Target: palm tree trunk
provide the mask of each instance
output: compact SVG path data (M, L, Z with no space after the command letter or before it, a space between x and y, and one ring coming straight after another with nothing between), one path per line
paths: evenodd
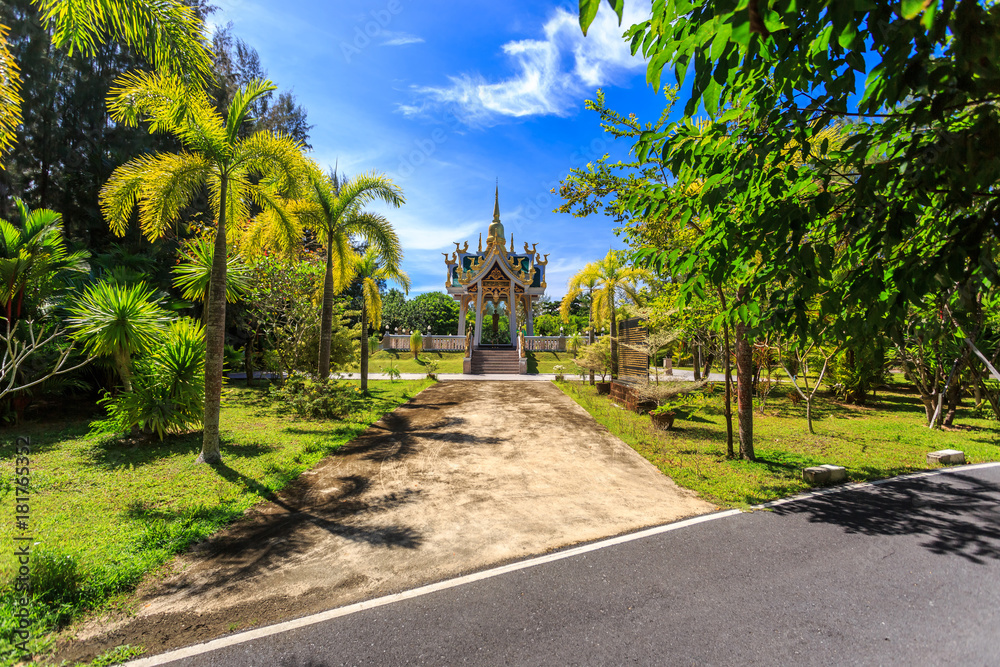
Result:
M749 334L749 329L746 324L739 322L735 325L737 380L738 420L741 457L746 460L755 460L753 441L753 372L752 345Z
M127 350L119 349L114 353L114 362L125 391L132 391L131 374L131 369L130 358Z
M205 399L203 443L197 462L216 463L221 462L219 439L219 430L225 333L227 252L226 233L226 208L228 184L228 176L222 175L220 182L220 211L217 226L209 292L206 297L209 301L206 329L205 386Z
M322 380L330 377L330 361L332 338L332 326L334 295L332 257L333 259L333 232L332 228L328 231L327 246L326 269L324 281L321 321L321 334L318 367L318 378ZM366 380L363 375L362 386L365 386Z
M368 389L369 352L368 343L368 325L366 304L364 302L364 296L362 296L361 317L361 362L360 366L361 382L361 391L367 393Z
M611 380L617 379L618 373L617 344L616 314L615 310L614 295L612 290L609 297L610 305L610 315L611 337L610 343L611 365Z
M593 321L593 290L589 289L590 301L590 307L588 311L589 344L593 346L595 339ZM595 379L594 370L591 368L589 376L589 382L592 387L595 383Z

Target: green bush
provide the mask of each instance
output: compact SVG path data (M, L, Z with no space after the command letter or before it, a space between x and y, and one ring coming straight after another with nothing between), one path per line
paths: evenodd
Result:
M288 378L285 383L274 395L286 409L290 409L302 417L313 419L338 419L347 415L361 403L362 397L359 389L351 385L330 380L322 381L314 380L302 373L294 372Z
M188 318L182 318L171 323L163 340L150 355L136 362L132 389L113 396L109 395L99 401L107 407L109 417L91 426L96 433L126 433L137 427L157 433L162 440L165 434L201 425L204 403L204 367L205 347L203 326Z

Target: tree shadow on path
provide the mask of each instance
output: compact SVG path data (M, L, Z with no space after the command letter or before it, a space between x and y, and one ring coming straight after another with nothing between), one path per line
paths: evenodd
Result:
M954 473L883 484L875 490L849 490L821 495L801 501L776 506L772 510L779 515L807 514L810 523L824 523L842 526L846 532L873 536L918 535L927 537L920 545L936 554L960 556L970 562L980 564L1000 559L1000 486L968 474Z

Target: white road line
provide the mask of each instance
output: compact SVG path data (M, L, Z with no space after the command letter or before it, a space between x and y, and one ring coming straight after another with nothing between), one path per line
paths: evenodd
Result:
M391 604L552 562L711 521L741 514L741 510L733 509L696 517L612 538L436 583L288 621L243 632L161 654L131 661L125 667L150 667L167 664L174 661L207 653L220 649ZM871 488L888 483L1000 466L1000 462L946 468L917 473L866 483L849 484L807 493L755 506L751 509L764 509L828 494Z

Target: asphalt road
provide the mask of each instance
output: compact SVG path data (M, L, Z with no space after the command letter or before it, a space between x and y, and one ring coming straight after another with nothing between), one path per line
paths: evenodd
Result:
M524 569L185 658L172 665L311 667L364 664L541 664L800 665L805 664L1000 665L1000 466L967 469L824 494L755 512L733 515Z

